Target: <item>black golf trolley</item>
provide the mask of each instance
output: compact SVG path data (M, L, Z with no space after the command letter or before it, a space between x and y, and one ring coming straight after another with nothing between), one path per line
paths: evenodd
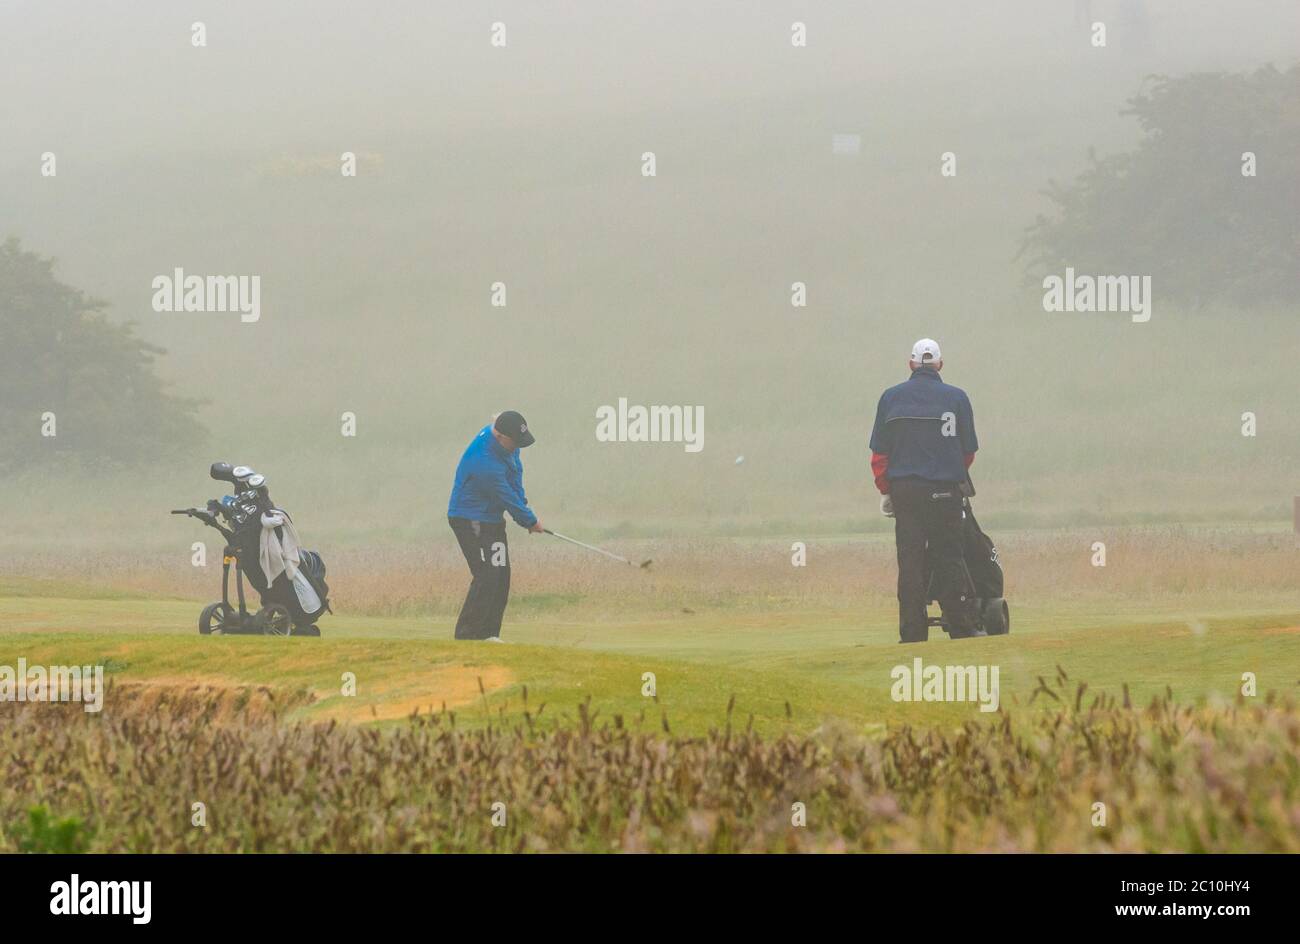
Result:
M976 522L968 497L963 497L962 543L963 557L962 569L965 581L963 604L972 608L972 625L991 636L1010 633L1009 606L1003 597L1004 577L996 547ZM935 576L927 554L926 571L927 601L936 602L938 598ZM940 627L946 632L952 632L947 622L942 616L928 616L928 625Z
M274 512L286 514L271 503L264 477L247 467L214 462L210 470L212 479L234 483L237 494L207 501L206 510L194 508L174 510L170 513L193 517L221 533L226 542L223 552L222 599L202 609L198 627L200 634L258 634L284 636L320 636L316 621L329 607L324 560L314 551L301 550L298 572L292 579L286 571L268 582L258 559L263 514ZM259 594L261 605L257 612L248 612L244 587L244 577ZM229 587L232 564L234 568L238 609L231 605Z

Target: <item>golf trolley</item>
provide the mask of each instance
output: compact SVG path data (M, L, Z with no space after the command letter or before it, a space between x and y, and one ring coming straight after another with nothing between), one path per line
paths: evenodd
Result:
M1010 630L1009 606L1003 597L1004 577L996 547L976 522L968 497L964 497L962 504L962 571L965 583L962 604L972 609L972 626L990 636L1008 634ZM935 576L928 553L925 568L927 592L926 601L937 602L938 596ZM947 633L952 631L944 616L927 616L928 625L940 627Z
M243 466L233 467L227 463L214 463L209 473L213 479L234 483L237 494L207 501L206 509L174 509L171 513L192 517L217 530L224 537L221 601L206 606L199 616L199 634L244 634L320 636L316 621L329 607L324 562L317 552L301 550L297 573L291 577L287 571L268 582L258 559L263 514L284 512L271 504L264 477ZM249 612L244 587L245 577L260 596L261 606L256 612ZM234 569L238 610L232 605L229 593L232 564Z

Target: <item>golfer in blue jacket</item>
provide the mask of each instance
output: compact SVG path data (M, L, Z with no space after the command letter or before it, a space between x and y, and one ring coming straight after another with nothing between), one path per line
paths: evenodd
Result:
M536 441L521 413L509 411L498 414L492 423L480 430L463 453L458 465L448 507L449 522L470 569L472 581L455 627L455 638L499 641L510 585L510 564L504 512L508 512L517 524L534 534L543 532L543 524L528 505L523 486L523 470L519 451Z

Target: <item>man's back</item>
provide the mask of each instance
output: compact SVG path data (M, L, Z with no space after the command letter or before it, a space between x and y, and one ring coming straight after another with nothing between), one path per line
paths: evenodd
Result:
M937 370L929 366L919 366L908 380L887 389L880 398L870 444L871 452L888 457L887 476L890 481L905 478L954 483L964 481L969 460L978 449L971 405L966 393L958 387L943 382Z

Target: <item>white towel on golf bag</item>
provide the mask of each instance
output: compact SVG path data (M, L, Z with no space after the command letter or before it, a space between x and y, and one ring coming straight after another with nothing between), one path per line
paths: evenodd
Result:
M314 614L322 608L320 598L306 576L300 572L300 547L296 530L286 512L276 509L261 517L262 528L259 547L259 562L269 586L281 573L287 572L301 607L307 614ZM280 528L280 535L275 531Z

